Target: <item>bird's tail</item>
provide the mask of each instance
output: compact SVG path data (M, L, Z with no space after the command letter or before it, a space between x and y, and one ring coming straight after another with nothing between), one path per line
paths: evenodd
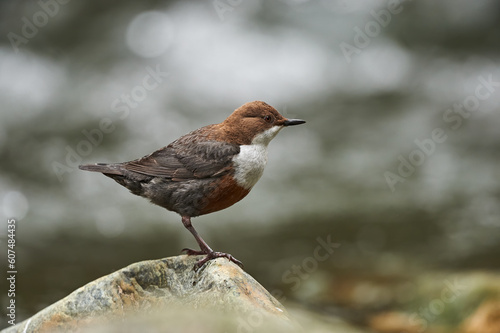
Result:
M120 164L113 164L99 163L95 163L97 164L93 164L79 165L79 169L87 171L96 172L100 172L104 174L115 175L123 175Z
M142 185L142 181L148 180L152 178L152 177L129 171L123 167L123 163L114 163L112 164L100 163L93 164L81 165L80 164L79 169L94 172L100 172L106 176L111 178L121 185L127 188L134 194L142 196L143 194L144 188Z

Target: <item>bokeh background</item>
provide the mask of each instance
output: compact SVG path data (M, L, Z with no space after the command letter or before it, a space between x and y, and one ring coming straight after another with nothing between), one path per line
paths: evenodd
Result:
M245 263L246 270L283 301L359 327L389 333L383 322L399 322L409 333L464 327L482 300L498 297L500 237L500 0L349 1L305 0L255 1L45 1L2 1L0 5L0 237L2 244L0 267L6 267L6 219L16 217L17 287L16 295L18 322L90 281L136 261L177 255L182 247L196 245L176 214L152 205L102 175L80 171L76 166L81 163L129 161L147 154L198 127L221 121L244 102L263 99L288 117L305 118L308 124L283 130L269 146L269 162L263 177L246 199L227 210L194 219L195 226L213 248L231 253ZM465 285L459 292L465 303L441 301L443 307L432 306L449 284ZM315 248L330 242L337 245L320 258ZM1 281L2 308L7 305L5 279Z

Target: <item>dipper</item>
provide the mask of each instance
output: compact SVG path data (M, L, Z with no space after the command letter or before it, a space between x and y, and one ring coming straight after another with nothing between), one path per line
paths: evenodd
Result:
M302 124L306 121L299 119L286 119L276 109L262 101L253 101L245 104L237 109L221 123L206 126L184 135L167 146L139 159L127 162L107 164L103 163L80 165L79 169L102 173L128 189L134 194L147 198L153 203L181 215L182 224L193 234L201 250L183 249L188 255L207 255L197 263L195 269L199 268L208 261L220 257L224 257L241 266L241 262L229 254L213 251L197 232L191 223L191 218L225 209L244 198L260 178L267 162L267 147L269 143L283 127Z

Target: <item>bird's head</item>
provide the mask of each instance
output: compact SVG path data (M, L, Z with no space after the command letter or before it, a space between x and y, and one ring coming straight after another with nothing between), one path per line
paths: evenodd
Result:
M283 127L297 125L305 123L305 121L300 119L288 119L282 116L276 109L264 102L260 101L255 101L244 104L237 109L221 124L226 133L237 140L239 144L262 144L267 146L269 143Z

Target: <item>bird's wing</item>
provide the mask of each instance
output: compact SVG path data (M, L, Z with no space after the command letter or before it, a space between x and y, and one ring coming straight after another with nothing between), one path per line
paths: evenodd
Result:
M233 156L241 151L239 145L201 138L194 135L188 134L175 141L169 145L149 155L137 160L125 163L121 166L126 170L150 176L168 178L174 181L215 177L222 175L230 171Z

